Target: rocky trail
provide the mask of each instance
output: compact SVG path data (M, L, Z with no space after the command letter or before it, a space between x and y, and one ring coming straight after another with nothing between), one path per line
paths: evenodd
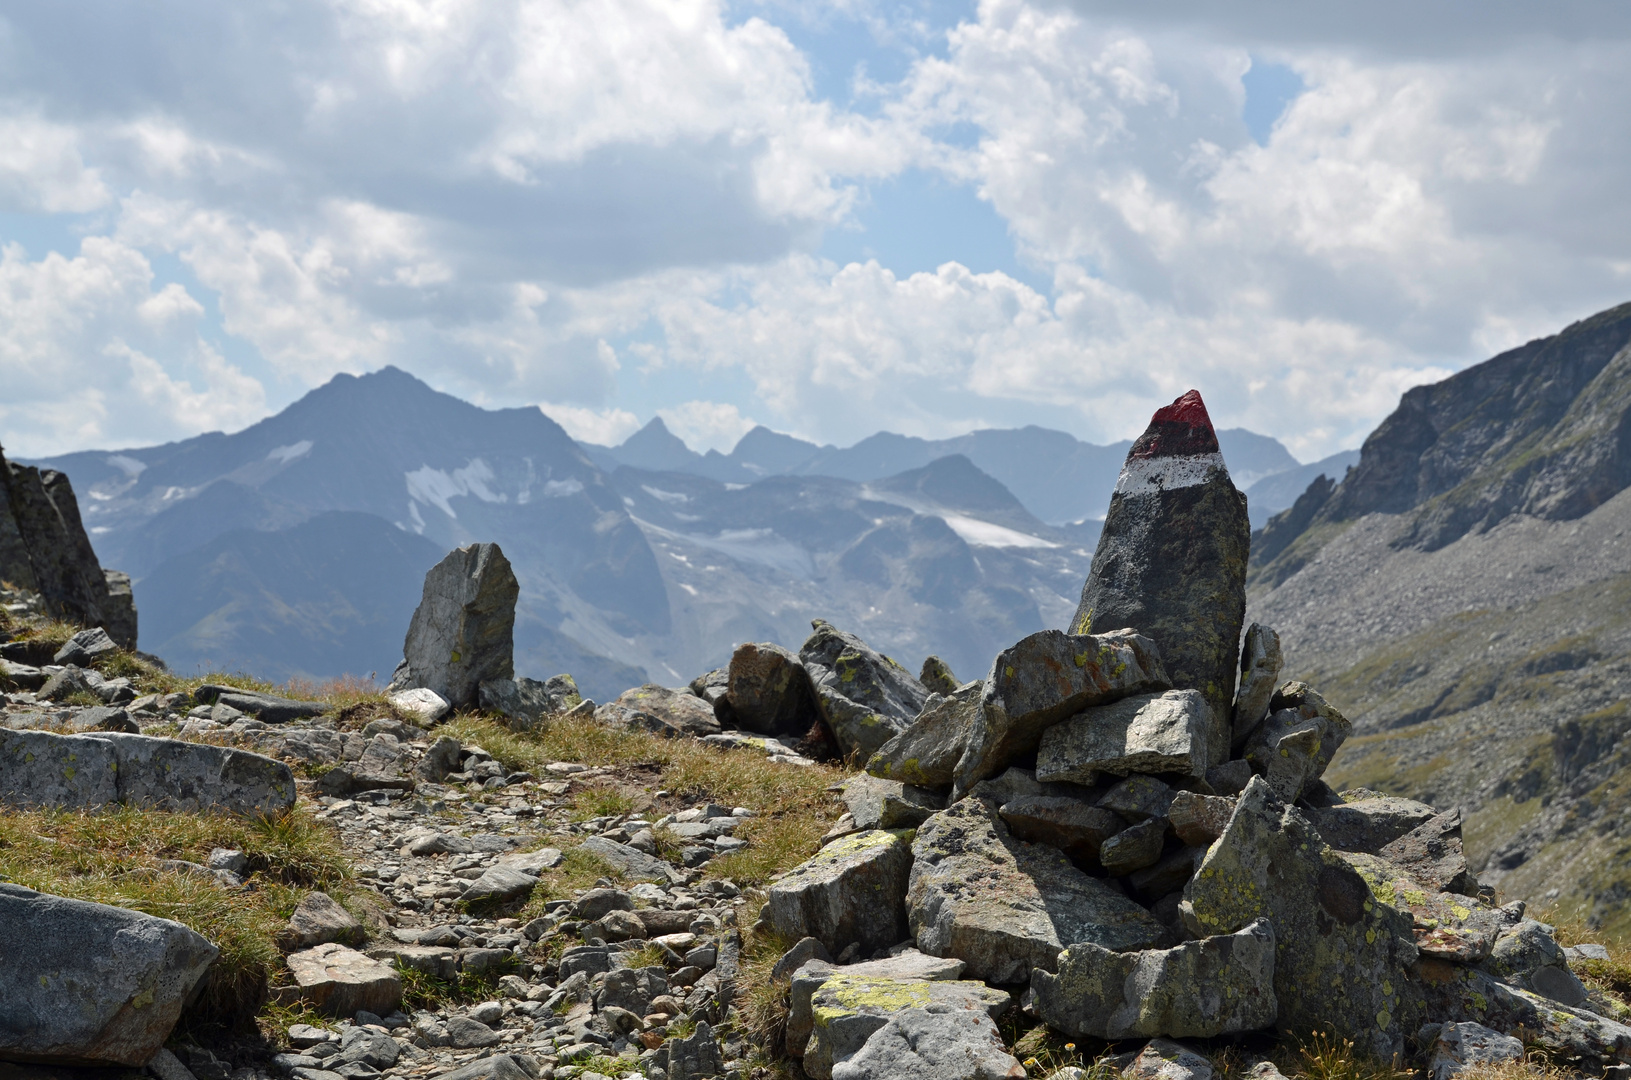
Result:
M430 571L389 689L332 688L323 701L234 680L175 680L93 628L68 635L17 600L8 618L0 739L0 949L0 1068L41 1079L145 1070L163 1080L635 1080L1022 1080L1173 1080L1512 1075L1510 1070L1621 1077L1631 1073L1625 954L1569 938L1478 881L1463 854L1461 813L1366 790L1334 791L1321 777L1353 727L1313 686L1283 679L1279 635L1244 621L1249 524L1198 394L1160 411L1129 453L1071 632L1041 630L997 654L984 678L964 683L933 657L917 675L821 619L799 652L753 642L685 688L637 687L602 705L583 699L568 676L535 682L512 670L516 578L496 544L462 547Z

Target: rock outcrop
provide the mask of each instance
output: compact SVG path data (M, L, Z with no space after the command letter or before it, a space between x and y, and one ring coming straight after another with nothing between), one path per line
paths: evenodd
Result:
M64 473L9 462L0 451L0 580L39 594L51 615L85 626L104 627L121 648L136 649L137 619L128 575L103 569L99 564L82 521L71 483Z

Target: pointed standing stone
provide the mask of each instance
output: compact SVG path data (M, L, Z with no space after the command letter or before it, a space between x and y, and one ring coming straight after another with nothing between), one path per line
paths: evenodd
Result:
M387 688L393 692L424 687L434 691L457 709L476 706L479 685L484 681L513 679L513 629L519 585L511 566L496 543L477 543L453 550L426 575L421 602L414 614L404 644L405 657Z
M1154 639L1174 688L1200 690L1211 708L1210 761L1227 760L1240 637L1245 608L1245 581L1250 540L1246 497L1232 484L1212 425L1199 393L1192 390L1160 410L1130 450L1112 497L1099 543L1070 632L1091 635L1129 626Z

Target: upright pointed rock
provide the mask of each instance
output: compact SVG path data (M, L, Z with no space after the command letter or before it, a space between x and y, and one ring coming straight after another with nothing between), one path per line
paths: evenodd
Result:
M1245 603L1245 583L1250 536L1246 497L1232 483L1200 393L1191 390L1154 414L1150 425L1130 449L1111 501L1099 544L1069 633L1090 635L1131 626L1156 641L1173 687L1200 690L1211 709L1210 760L1223 761L1228 757L1232 708Z

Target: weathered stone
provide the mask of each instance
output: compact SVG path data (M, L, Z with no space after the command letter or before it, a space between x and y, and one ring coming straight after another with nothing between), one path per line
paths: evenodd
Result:
M339 1059L347 1062L364 1064L379 1070L386 1069L395 1064L400 1054L399 1044L389 1036L363 1027L352 1027L342 1032Z
M1280 802L1264 778L1255 776L1242 795L1225 832L1210 848L1184 894L1184 921L1196 936L1234 932L1262 917L1273 924L1278 948L1274 981L1281 1030L1306 1031L1320 1027L1353 1041L1363 1051L1387 1058L1402 1050L1403 1036L1419 1025L1420 1001L1406 973L1418 957L1408 917L1376 899L1365 879L1322 840L1301 812Z
M1175 792L1166 814L1174 832L1185 844L1192 846L1206 846L1222 835L1235 808L1236 799L1217 796L1209 796L1187 791Z
M1079 635L1133 626L1156 642L1173 688L1201 690L1212 712L1208 761L1227 760L1245 600L1245 582L1251 531L1245 496L1232 483L1201 395L1192 390L1155 413L1148 428L1131 447L1111 499L1089 575L1070 629Z
M1176 793L1170 786L1151 776L1133 775L1112 785L1098 801L1098 806L1115 812L1132 824L1158 817L1166 817Z
M48 678L37 692L36 696L39 701L65 701L73 695L94 695L103 680L95 671L86 670L74 665L68 665Z
M321 944L333 942L349 945L359 945L366 934L362 924L339 904L324 893L314 891L306 896L296 908L287 925L277 936L277 945L285 952L299 951Z
M496 865L489 868L458 897L459 902L468 905L509 902L529 896L540 880L535 876L507 866Z
M736 721L728 698L729 690L729 668L718 668L694 679L688 684L691 691L714 708L716 717L722 721L734 725Z
M1169 823L1163 818L1153 818L1144 822L1130 826L1105 841L1100 850L1099 859L1105 870L1113 876L1124 876L1153 865L1160 859Z
M478 687L478 699L482 708L501 713L516 727L527 731L546 717L567 712L581 704L583 700L571 675L562 674L543 682L528 678L484 680Z
M629 846L598 836L590 836L580 845L581 849L600 858L629 878L636 880L677 883L685 876L672 865Z
M1059 956L1057 973L1034 970L1030 982L1036 994L1036 1014L1051 1027L1070 1036L1113 1040L1161 1035L1177 1037L1210 1037L1272 1026L1279 1008L1274 992L1275 936L1269 920L1260 918L1238 932L1187 942L1170 949L1116 952L1088 943L1071 945Z
M120 571L104 569L103 574L108 594L102 604L103 614L103 625L114 642L121 648L134 651L137 647L138 635L138 613L135 606L131 579L128 574Z
M439 738L427 748L419 764L417 771L419 776L434 782L439 782L452 772L458 771L463 756L463 747L458 740L444 736Z
M1492 1030L1480 1024L1469 1022L1443 1024L1431 1049L1428 1065L1428 1073L1432 1080L1448 1080L1475 1066L1499 1065L1524 1060L1525 1048L1520 1040Z
M1305 813L1328 845L1342 851L1375 854L1388 844L1401 838L1437 815L1437 811L1427 804L1385 795L1364 788L1342 792L1343 803L1323 808L1305 808Z
M948 789L953 783L956 767L979 717L984 680L977 680L948 694L931 693L918 717L904 730L884 744L867 763L867 771L873 775L933 789Z
M281 724L298 719L320 716L331 708L323 702L296 700L275 695L215 684L203 684L192 692L195 703L224 706L244 715L248 715L270 724Z
M1108 705L1093 707L1044 731L1040 737L1036 773L1039 782L1062 781L1091 784L1104 772L1121 777L1129 774L1178 773L1203 778L1210 763L1208 745L1213 722L1207 702L1198 690L1178 690L1157 694L1132 696Z
M519 585L507 559L495 543L477 543L454 550L427 573L421 602L415 612L404 643L405 658L394 675L389 689L397 691L426 686L456 707L476 707L481 681L513 678L513 624Z
M1010 995L973 981L940 981L897 979L853 974L843 968L832 973L815 992L812 999L813 1028L801 1063L806 1074L816 1080L826 1080L833 1075L834 1065L844 1062L863 1048L871 1036L902 1011L938 1006L951 1010L967 1010L992 1019L1010 1005Z
M437 724L453 710L451 704L433 690L421 687L396 692L388 696L389 703L398 710L411 714L423 725L428 727Z
M1233 707L1232 726L1232 745L1237 747L1243 744L1254 728L1267 716L1269 705L1283 668L1283 656L1279 635L1271 628L1253 622L1246 632L1240 658L1240 677Z
M114 802L184 811L219 809L248 814L280 814L295 802L294 779L287 765L264 756L230 748L114 732L80 735L0 731L0 799L17 806L92 807Z
M61 472L9 463L0 455L0 473L4 474L17 539L7 543L13 568L5 578L38 591L49 613L83 626L106 625L107 582L90 543L68 477ZM28 568L21 568L14 560L17 545L26 553Z
M865 761L919 716L930 692L894 660L876 651L856 636L840 631L824 620L811 620L815 632L804 642L799 655L815 693L817 706L842 755Z
M104 629L97 627L76 632L56 653L52 661L57 664L90 667L96 659L116 653L119 647Z
M561 864L565 854L559 849L551 847L544 847L534 851L526 852L518 852L502 855L497 861L497 865L518 871L536 877L546 870L555 868Z
M861 773L845 782L843 798L859 830L914 828L933 813L945 808L945 797L920 787Z
M671 1039L665 1044L667 1051L667 1080L708 1080L723 1073L724 1069L718 1043L707 1021L699 1021L691 1036Z
M615 942L633 939L642 939L648 936L643 921L632 912L622 911L614 911L607 914L598 921L595 934L609 942Z
M1058 796L1028 796L1002 804L999 813L1013 835L1022 840L1046 844L1059 849L1073 859L1086 861L1097 860L1102 844L1127 826L1117 814L1074 798Z
M534 1075L516 1062L513 1056L504 1054L495 1054L478 1060L454 1070L437 1075L433 1080L534 1080Z
M574 975L581 973L590 976L610 970L610 958L609 947L604 945L594 946L586 945L568 948L562 954L558 966L558 979L563 982Z
M932 655L926 658L920 670L919 681L929 692L950 696L963 684L952 671L947 663L938 656Z
M288 955L286 963L305 999L320 1011L332 1016L349 1017L362 1009L383 1017L396 1010L401 1001L402 989L400 978L392 968L342 945L331 943Z
M839 967L819 958L810 958L793 970L789 990L789 1013L786 1032L787 1051L791 1056L802 1057L814 1026L813 999L816 991L830 978L839 973L848 978L917 981L954 981L961 977L965 966L960 959L930 957L915 949L907 949L892 957Z
M653 684L647 684L624 692L616 699L616 703L656 716L666 724L686 734L698 737L719 733L722 729L711 705L692 694Z
M597 1008L615 1007L624 1009L639 1017L650 1013L653 1000L670 992L664 968L652 966L638 969L622 968L610 971L594 995L594 1003Z
M1575 1065L1584 1071L1600 1075L1606 1065L1631 1062L1631 1027L1501 981L1484 971L1432 957L1424 957L1417 966L1416 984L1425 995L1427 1014L1442 1023L1473 1021L1498 1032L1515 1035L1542 1050L1553 1063Z
M1476 896L1478 885L1476 879L1469 869L1463 852L1461 815L1459 809L1452 809L1428 820L1404 836L1382 847L1377 854L1405 868L1418 880L1438 890Z
M1351 732L1351 723L1307 685L1299 682L1291 682L1282 687L1271 700L1269 715L1253 731L1245 744L1243 755L1252 765L1254 772L1266 779L1277 796L1284 802L1294 802L1302 795L1305 785L1321 776L1333 756Z
M1212 1080L1214 1072L1207 1058L1169 1039L1157 1038L1148 1043L1138 1055L1122 1072L1123 1080Z
M412 791L416 785L413 779L399 776L364 772L358 765L343 765L329 770L317 778L317 787L323 794L338 798L343 798L369 790L391 790Z
M574 913L581 919L591 921L597 920L613 910L633 911L634 907L634 898L622 890L609 888L596 888L584 892L574 904Z
M1006 1050L995 1022L985 1012L938 1003L921 1008L907 1008L892 1015L884 1026L870 1035L861 1049L831 1069L832 1080L1024 1080L1026 1070Z
M910 924L920 949L934 956L954 956L967 962L969 975L996 983L1024 982L1035 967L1051 970L1061 948L1085 940L1118 950L1166 945L1169 933L1148 912L1104 883L1079 871L1057 849L1025 843L1013 837L990 801L970 797L927 820L916 834L907 904Z
M1557 944L1549 926L1526 918L1515 926L1505 927L1480 967L1504 981L1566 1005L1579 1006L1587 1001L1587 990L1569 967L1563 948Z
M736 647L729 664L727 698L732 717L742 729L763 734L802 737L816 724L820 716L810 679L801 660L788 650L772 643L747 643Z
M813 937L806 936L798 941L781 956L773 967L770 976L772 982L787 981L791 980L794 973L810 960L818 960L830 964L832 960L831 954L819 940Z
M489 1047L498 1044L502 1038L499 1032L472 1017L454 1014L446 1019L445 1026L452 1046L459 1049L473 1049Z
M1419 950L1424 954L1471 964L1484 960L1490 953L1498 937L1512 925L1507 912L1493 907L1480 899L1443 892L1412 877L1408 870L1381 857L1357 852L1345 853L1341 856L1364 877L1374 896L1411 919L1413 935Z
M140 727L129 715L125 709L102 706L85 708L76 713L69 722L69 728L74 733L106 732L140 734Z
M66 1065L145 1065L164 1044L195 987L217 956L217 949L197 933L177 923L128 910L39 893L16 885L0 883L0 926L5 927L4 962L0 962L0 1058Z
M370 949L369 954L372 958L388 961L394 961L402 967L422 973L447 982L456 982L459 974L457 952L451 948L421 945L386 946L378 950Z
M1110 703L1130 695L1165 690L1171 687L1155 642L1130 629L1092 636L1072 636L1053 629L1032 634L998 655L982 690L981 704L955 772L956 794L966 793L976 783L999 773L1016 759L1036 751L1044 730L1090 707Z
M892 945L908 936L903 905L913 858L908 839L900 832L873 829L836 841L771 885L763 918L773 930L789 938L816 937L834 955L856 942L864 954Z

